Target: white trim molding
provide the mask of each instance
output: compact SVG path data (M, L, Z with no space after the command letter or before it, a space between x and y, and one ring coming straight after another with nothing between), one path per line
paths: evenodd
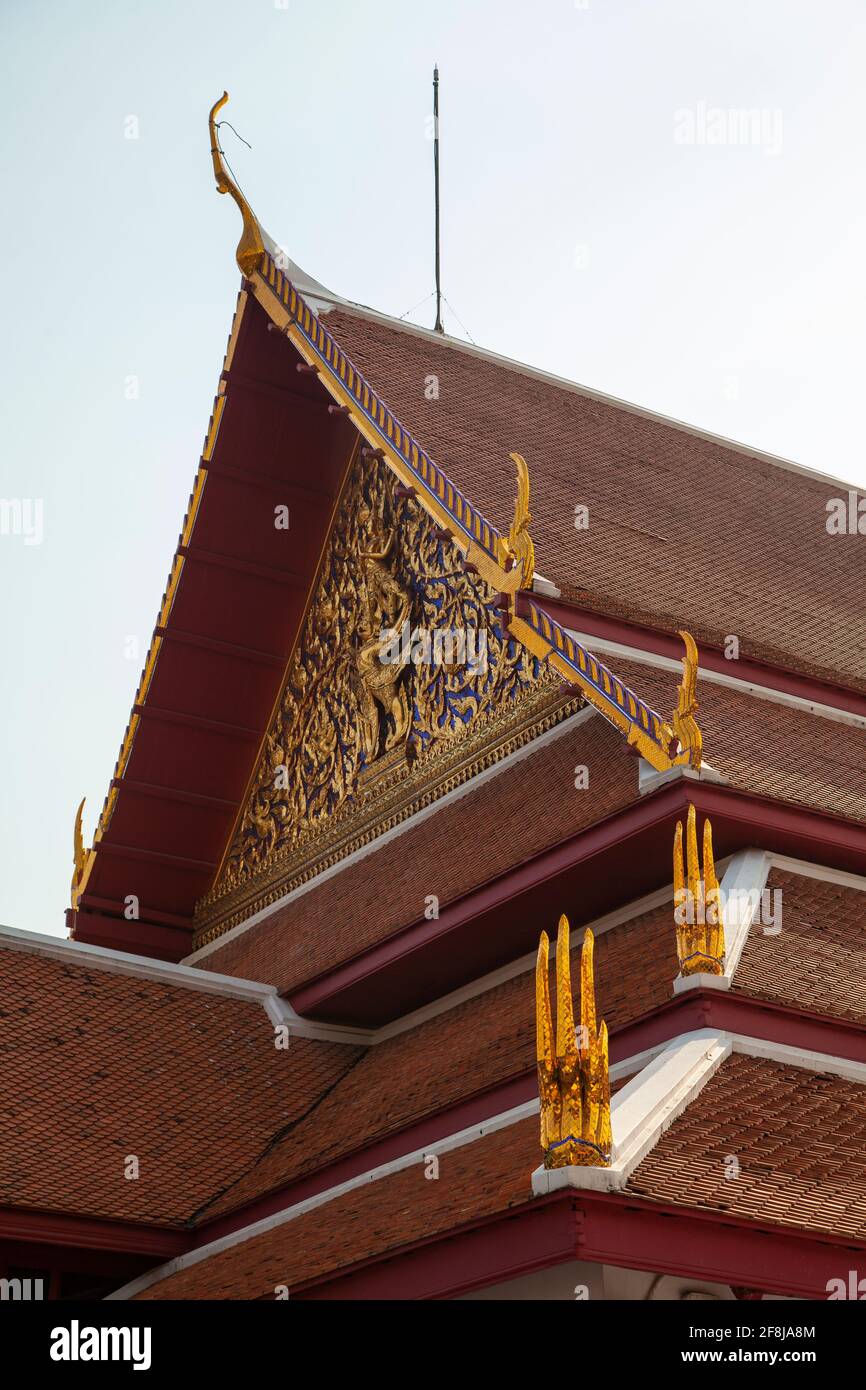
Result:
M99 970L118 975L130 976L177 988L183 988L260 1005L273 1026L288 1026L291 1035L319 1041L337 1042L349 1045L369 1045L373 1035L370 1031L333 1024L324 1024L302 1018L279 994L273 985L149 958L104 947L0 925L0 948L37 954L86 970Z

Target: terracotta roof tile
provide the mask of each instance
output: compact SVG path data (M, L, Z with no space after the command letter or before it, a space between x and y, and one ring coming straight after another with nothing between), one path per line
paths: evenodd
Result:
M768 879L767 889L781 891L782 931L778 936L766 935L758 925L751 928L735 974L734 987L736 992L838 1018L866 1022L866 892L774 868Z
M538 1123L535 1117L439 1157L439 1179L426 1179L424 1163L415 1164L384 1179L363 1186L244 1243L233 1246L142 1291L139 1299L244 1299L273 1298L277 1284L291 1288L316 1277L521 1203L531 1199L530 1173L538 1162Z
M299 1119L357 1058L359 1049L295 1038L289 1050L276 1050L272 1028L260 1004L72 964L27 951L0 949L0 1061L4 1082L4 1103L0 1117L0 1204L175 1226L188 1222L197 1210L249 1165L286 1126ZM128 1180L123 1175L126 1156L138 1157L141 1176Z
M735 1054L727 1060L641 1163L625 1189L634 1197L866 1241L866 1165L861 1140L866 1124L866 1088L834 1077ZM535 1116L441 1156L438 1180L428 1180L422 1162L359 1188L172 1275L138 1294L138 1299L273 1298L277 1284L293 1288L459 1228L467 1222L511 1209L530 1201L530 1175L538 1163L538 1124ZM726 1179L726 1157L737 1157L740 1175Z
M866 1240L866 1086L835 1076L733 1053L640 1164L627 1184L628 1191L646 1198ZM735 1157L740 1168L733 1178L729 1155Z

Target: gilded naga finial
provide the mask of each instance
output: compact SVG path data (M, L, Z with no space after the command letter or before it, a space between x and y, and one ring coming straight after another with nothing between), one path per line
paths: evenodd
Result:
M74 826L74 844L73 848L74 862L74 870L71 883L72 905L76 906L87 857L83 839L82 828L83 810L86 798L82 798L76 814Z
M259 266L265 250L260 227L246 199L228 172L220 145L217 130L216 116L228 100L228 93L224 92L222 97L214 104L209 115L209 126L213 166L218 192L230 194L240 209L243 219L243 232L235 254L239 268L245 276L250 277Z
M535 563L534 546L529 534L528 527L532 520L529 508L529 478L526 460L519 453L511 453L510 458L514 462L517 472L517 493L515 504L514 517L507 540L507 548L514 560L516 566L520 566L519 588L532 588Z
M674 909L680 972L683 976L699 973L719 975L724 974L725 938L721 896L714 865L711 821L706 817L703 829L703 872L702 876L698 856L696 814L694 805L690 804L687 818L685 867L683 860L683 825L678 821L675 832L673 859Z
M549 941L546 932L541 933L536 970L536 1009L538 1077L540 1098L541 1138L545 1169L569 1166L608 1166L612 1154L607 1028L603 1020L597 1027L593 971L594 934L587 928L581 951L580 974L581 978L580 1031L575 1030L570 972L569 923L564 915L559 921L556 957L557 1024L554 1049L548 962Z
M689 632L682 630L678 633L685 645L682 682L678 688L678 703L671 720L674 735L684 753L688 753L688 763L696 769L700 769L702 758L702 733L694 717L699 706L696 697L698 662L698 651L695 641Z

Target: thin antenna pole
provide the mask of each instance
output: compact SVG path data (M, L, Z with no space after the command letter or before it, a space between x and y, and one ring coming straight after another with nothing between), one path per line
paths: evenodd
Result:
M444 332L441 316L440 243L440 201L439 178L439 110L438 99L439 77L438 66L434 66L433 81L434 152L435 219L435 274L436 296L436 320L433 331Z

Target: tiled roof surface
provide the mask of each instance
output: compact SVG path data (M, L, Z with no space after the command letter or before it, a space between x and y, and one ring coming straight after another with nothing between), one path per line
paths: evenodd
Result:
M369 1049L354 1068L232 1188L224 1192L201 1216L204 1220L230 1210L484 1090L535 1071L534 970L530 969L498 986ZM677 968L672 908L667 905L642 914L597 936L595 947L595 975L598 1010L612 1032L670 999ZM573 979L578 980L576 944Z
M395 934L422 916L425 895L436 892L441 908L534 855L637 801L637 767L619 734L595 715L587 723L545 745L421 822L307 892L196 963L203 968L272 982L287 992ZM698 690L705 759L734 788L866 822L866 730L700 679ZM660 710L671 707L676 680L672 672L618 658L612 663L617 674ZM558 788L571 790L571 770L579 763L589 767L591 792L586 797L556 794Z
M759 925L753 925L745 944L734 978L735 992L835 1017L866 1023L866 891L774 868L768 879L767 889L781 891L781 934L768 936Z
M249 1165L286 1126L299 1119L357 1058L357 1048L293 1038L289 1050L275 1049L273 1029L261 1005L61 961L34 952L0 948L0 1062L4 1098L0 1113L0 1204L178 1227ZM130 1154L139 1158L139 1178L126 1179L123 1165Z
M866 1086L831 1075L734 1053L729 1057L636 1169L626 1189L645 1198L866 1240Z
M560 587L564 597L600 611L671 630L686 625L699 637L721 645L728 634L739 635L742 653L866 690L866 577L862 536L828 536L826 502L841 489L639 413L542 379L509 363L491 361L430 334L419 334L340 307L327 315L327 326L404 425L487 519L506 533L513 513L514 481L509 452L523 452L529 465L536 569ZM589 506L590 528L577 532L573 516L577 504ZM439 379L436 400L423 388L431 373ZM839 471L835 460L827 459L827 472Z
M202 968L267 981L287 992L389 937L423 916L427 894L437 894L441 911L461 895L502 874L520 862L638 799L637 760L624 754L622 737L599 717L594 716L475 786L469 785L465 794L274 912L260 924L194 963ZM575 792L573 768L579 763L591 769L592 792Z
M866 1087L827 1075L736 1054L728 1059L640 1164L627 1185L627 1194L649 1200L767 1222L817 1234L829 1233L866 1241L866 1161L862 1141L866 1119ZM361 1187L170 1276L138 1294L141 1299L273 1298L278 1284L292 1288L396 1251L529 1201L531 1171L538 1165L538 1123L535 1116L440 1156L438 1180L427 1179L421 1162ZM730 1178L732 1154L740 1165L738 1175Z
M705 761L724 776L733 787L866 823L866 729L748 693L698 677L698 721L703 734ZM670 704L671 673L637 662L614 659L610 662L619 677L633 685L649 703L666 710ZM737 676L736 663L731 662L731 676Z
M277 1284L293 1287L372 1256L425 1239L531 1199L530 1173L538 1163L538 1119L534 1117L440 1156L438 1180L425 1177L425 1165L420 1162L380 1180L362 1186L265 1233L212 1256L140 1292L138 1299L246 1299L273 1298Z

